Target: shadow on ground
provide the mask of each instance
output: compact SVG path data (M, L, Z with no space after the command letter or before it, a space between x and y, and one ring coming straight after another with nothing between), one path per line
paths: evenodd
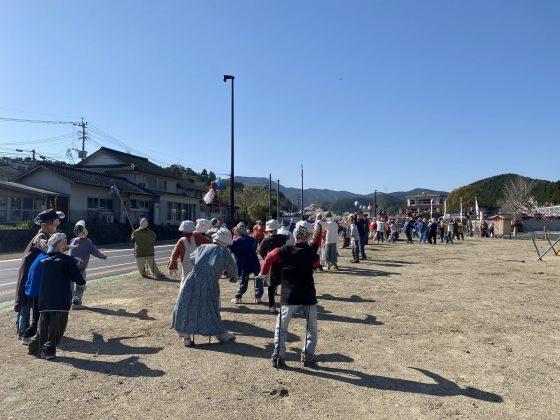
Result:
M471 387L462 388L455 383L427 370L419 368L411 368L422 373L437 383L427 383L419 382L403 379L372 375L353 370L318 366L314 369L306 369L298 367L288 367L286 369L304 374L322 378L346 383L357 386L376 389L420 394L443 397L458 396L464 396L479 400L496 403L500 403L504 401L500 395Z
M401 275L400 273L390 272L386 271L376 270L365 268L361 268L360 264L352 264L347 267L340 267L338 270L329 272L329 273L340 274L351 276L370 277L388 277L394 275Z
M91 342L70 337L64 337L59 347L65 351L75 352L87 354L102 355L128 355L151 354L156 354L164 348L162 347L135 347L124 344L120 341L131 339L140 338L144 336L116 337L105 340L102 334L93 333L93 338Z
M112 309L93 307L87 307L87 306L80 310L90 311L104 315L115 316L127 317L131 317L136 318L142 320L150 320L152 321L157 319L148 315L148 309L142 309L135 313L131 313L124 309L112 310Z
M248 323L241 321L223 320L224 325L226 329L233 332L237 335L267 338L272 341L274 337L274 332L275 322L273 317L271 320L270 329L259 327L253 324ZM296 341L300 339L300 337L292 333L288 333L288 341Z
M160 377L166 374L164 371L147 367L144 363L140 362L138 356L132 356L117 362L89 360L63 356L60 356L55 359L55 363L69 364L75 368L88 371L102 373L109 375L128 377Z
M376 301L372 299L363 298L357 295L352 295L349 297L333 296L333 295L325 293L321 295L317 295L317 299L320 300L338 301L342 302L363 303L368 303L366 302L372 303Z

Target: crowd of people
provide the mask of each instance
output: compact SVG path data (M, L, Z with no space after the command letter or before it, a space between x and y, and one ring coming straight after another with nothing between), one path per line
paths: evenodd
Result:
M171 317L171 326L187 347L194 346L196 336L214 337L220 342L235 341L235 334L225 328L220 315L220 279L224 274L230 282L240 282L231 302L240 305L250 285L250 276L254 278L254 290L249 293L256 304L261 304L266 287L268 311L276 316L274 347L272 358L273 366L282 367L285 363L285 344L291 319L296 311L303 311L306 319L306 334L301 361L306 365L314 362L317 342L317 302L314 278L315 271L339 270L338 239L342 237L342 248L352 248L352 264L368 259L365 248L369 241L396 242L403 233L407 243L436 244L437 240L452 244L454 239L464 239L464 233L472 234L471 225L455 219L448 220L416 217L390 218L383 211L370 220L361 212L337 218L332 212L319 213L306 221L284 220L257 221L251 229L243 222L230 229L218 219L184 220L177 229L182 233L172 251L167 264L170 277L181 276L179 291ZM56 348L64 334L70 309L81 307L86 284L86 271L91 254L102 259L108 258L97 249L89 238L85 222L81 220L74 227L75 238L69 243L66 235L56 231L64 213L49 209L39 214L34 221L41 228L25 249L18 278L14 308L17 313L17 331L22 343L29 346L29 353L49 360L56 356ZM146 219L140 219L138 228L131 235L138 272L143 277L161 279L164 275L154 259L156 236ZM280 288L280 312L275 303Z

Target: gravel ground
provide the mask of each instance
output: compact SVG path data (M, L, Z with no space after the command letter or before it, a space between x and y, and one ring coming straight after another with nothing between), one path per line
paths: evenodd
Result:
M86 309L72 312L67 330L54 362L27 356L27 348L17 341L14 326L14 314L6 307L0 313L0 411L0 418L217 418L252 419L275 418L429 418L560 418L560 290L558 277L560 258L550 254L538 263L532 242L471 238L451 245L387 244L366 246L370 260L351 265L349 250L340 250L341 270L315 274L319 305L318 367L304 369L298 361L305 331L305 320L301 317L292 320L286 369L276 371L270 361L274 319L263 306L248 302L239 306L231 303L236 286L222 280L222 316L227 328L237 333L237 342L222 344L198 336L198 346L186 349L168 326L179 285L173 280L158 282L129 275L116 281L93 284L85 294Z

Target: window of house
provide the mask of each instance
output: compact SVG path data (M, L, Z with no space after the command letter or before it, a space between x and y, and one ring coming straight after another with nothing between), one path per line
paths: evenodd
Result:
M112 199L93 197L88 197L87 202L87 208L90 209L101 209L112 210L113 208L113 203Z
M167 180L158 180L157 183L157 189L161 191L167 191Z
M157 189L157 180L154 178L146 178L147 183L147 187L150 189Z
M423 205L430 205L431 203L431 199L419 199L418 202L418 204Z
M413 199L410 200L410 205L415 205L416 201Z

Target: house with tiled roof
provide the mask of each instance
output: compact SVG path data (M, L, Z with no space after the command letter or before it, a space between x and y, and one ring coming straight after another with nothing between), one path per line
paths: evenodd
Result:
M177 177L169 170L150 162L147 158L104 147L102 147L81 162L78 167L85 170L126 178L130 182L150 192L155 199L150 203L126 202L132 210L141 205L149 204L151 213L150 222L157 224L172 224L179 225L181 221L186 219L195 220L201 215L200 202L204 191L193 183Z
M126 178L90 171L66 164L41 162L15 179L17 184L46 190L57 194L56 208L67 214L67 220L74 222L81 219L94 223L111 223L115 222L127 223L127 216L123 206L133 201L152 204L155 198L151 192L130 182ZM132 221L139 217L150 217L149 204L137 209L127 210ZM118 189L119 194L110 193L112 185Z
M61 194L48 190L32 187L15 182L2 180L0 183L0 224L8 224L17 223L33 219L41 211L49 207L56 207L60 200L66 199Z

